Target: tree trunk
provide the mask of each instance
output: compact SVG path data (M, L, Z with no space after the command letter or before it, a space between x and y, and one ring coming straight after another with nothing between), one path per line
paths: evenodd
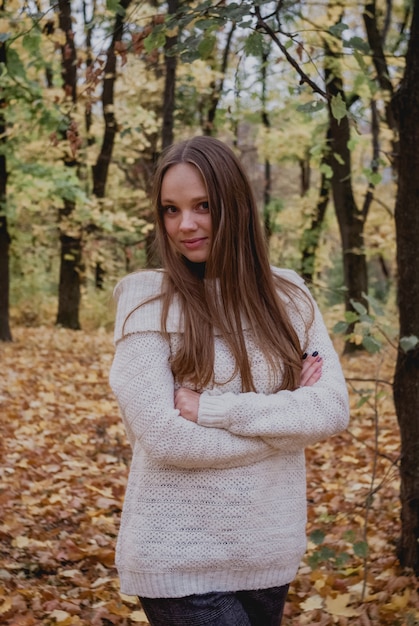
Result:
M214 133L215 127L214 123L217 109L223 91L225 78L233 35L236 28L236 23L233 22L227 36L223 52L222 61L220 69L221 78L218 81L214 81L211 86L210 104L203 125L203 134L207 136L212 136Z
M9 318L9 245L10 239L7 224L7 217L4 215L0 215L0 341L12 341L12 337L10 329ZM2 175L1 169L2 169L1 161L6 158L2 155L0 158L0 178Z
M120 5L124 11L116 13L112 39L107 52L104 73L102 96L102 108L105 128L101 148L96 163L92 166L93 184L93 192L96 197L100 199L105 198L107 180L117 131L117 124L114 111L114 91L116 79L117 50L117 46L121 43L122 39L125 11L132 0L121 0ZM95 285L97 289L102 289L104 284L105 270L101 264L97 263L95 270Z
M94 22L96 11L96 0L89 2L89 7L87 1L83 0L83 11L84 27L86 34L86 74L88 75L90 70L93 66L92 37ZM90 97L89 97L85 105L84 117L85 119L85 126L87 138L87 143L89 146L94 144L94 140L90 133L93 121L92 112L92 108L93 104ZM87 14L89 8L90 8L91 13L89 18Z
M79 313L81 297L81 292L80 288L83 271L81 238L71 236L62 231L60 232L61 256L59 286L59 300L56 324L74 330L80 330ZM60 211L61 217L70 216L75 207L73 203L65 201L65 207Z
M74 209L74 204L63 199L64 207L59 212L60 234L61 249L60 254L60 269L57 318L55 323L69 329L80 329L79 312L81 296L81 290L82 268L81 264L82 248L81 237L67 235L61 223L63 217L69 218ZM71 5L70 0L59 0L59 27L65 33L66 41L62 48L62 74L64 91L71 103L75 104L77 99L77 63L72 26ZM66 162L67 167L74 167L77 163L75 157L69 157ZM68 121L70 127L71 119L70 115Z
M376 0L367 0L365 6L363 17L369 45L372 52L372 59L376 72L377 81L387 97L385 104L386 121L390 129L396 131L396 123L393 110L387 96L393 96L393 87L391 82L388 68L383 46L383 37L379 31L377 13Z
M419 170L419 93L417 87L419 79L419 0L415 0L404 76L400 87L392 100L399 127L398 188L395 211L398 275L398 295L400 338L413 335L419 338L419 258L418 251L419 229L419 178L416 174ZM399 558L402 565L413 569L419 576L419 346L406 352L399 349L396 366L394 382L394 399L401 436L401 538L399 546Z
M270 205L271 199L272 178L271 173L271 164L269 159L265 157L264 170L263 203L263 213L264 233L268 248L273 231L272 218ZM266 131L269 131L271 126L267 106L267 66L269 58L269 49L262 51L261 66L261 86L262 90L261 97L261 115L262 123Z
M303 197L307 194L310 188L311 171L310 156L308 152L299 162L300 168L300 196Z
M351 155L348 145L350 138L350 129L349 120L347 115L338 121L333 115L330 103L333 97L341 97L345 103L345 97L342 80L338 68L338 56L326 43L325 77L326 89L329 100L330 150L331 156L330 163L333 172L332 179L332 190L336 215L339 227L343 253L343 262L345 293L345 310L353 311L351 300L362 302L368 309L368 305L363 295L368 293L368 286L367 267L363 234L366 215L357 207L352 188ZM346 342L345 352L355 351L359 347L351 342Z
M114 112L114 89L116 78L116 46L122 39L124 19L124 13L132 0L121 0L120 5L124 10L124 12L118 12L116 16L112 39L108 49L104 71L104 75L102 97L102 106L105 128L101 149L96 162L92 168L93 178L93 192L96 197L101 198L105 198L106 185L117 129L117 125Z
M10 239L8 230L6 210L7 194L7 165L5 152L0 152L0 341L11 341L12 339L9 322L9 247ZM6 104L6 99L2 96L0 99L0 144L5 148L6 140L6 127L4 111ZM0 63L6 66L6 47L4 42L0 42ZM1 3L0 8L4 10L4 3Z
M313 282L315 258L322 230L325 215L330 196L330 182L323 172L321 176L319 198L314 213L311 218L310 227L303 232L302 241L301 275L308 284ZM329 163L330 159L327 150L322 159L322 163Z
M177 36L167 37L165 48L165 82L163 100L162 142L162 149L164 149L172 144L174 137L174 121L175 99L176 74L177 66L177 59L176 55L170 52L171 48L177 43ZM168 0L168 15L175 15L179 6L179 0Z

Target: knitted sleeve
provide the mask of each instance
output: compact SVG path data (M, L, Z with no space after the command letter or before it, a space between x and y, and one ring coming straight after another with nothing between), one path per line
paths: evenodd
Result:
M174 381L169 362L170 350L168 342L159 332L144 331L130 334L118 342L110 374L110 383L118 401L128 436L133 447L138 443L150 457L159 462L185 468L226 468L246 465L272 455L276 451L259 437L250 438L237 435L223 428L205 428L182 418L174 407Z
M203 392L200 398L198 418L198 424L207 427L224 428L229 432L246 437L261 437L279 450L290 451L303 448L326 438L343 430L347 427L349 416L349 405L346 385L339 361L317 305L313 300L315 316L308 337L308 350L311 354L315 349L323 358L322 376L318 382L310 387L303 387L293 391L284 390L270 395L252 392L235 394L231 393L218 394L214 391Z

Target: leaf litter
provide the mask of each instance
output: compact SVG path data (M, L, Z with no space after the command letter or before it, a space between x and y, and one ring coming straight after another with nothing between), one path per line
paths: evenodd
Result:
M0 507L1 560L0 565L0 622L6 626L60 625L65 626L124 626L149 623L136 598L121 595L114 563L114 550L131 453L108 381L113 352L112 335L102 330L86 332L47 327L33 328L14 328L14 343L0 345L1 374L0 387L1 442ZM341 357L351 396L351 423L347 432L307 449L308 550L288 596L283 626L322 626L419 625L418 579L400 567L395 551L400 530L399 481L398 467L400 439L391 395L394 355L390 352Z

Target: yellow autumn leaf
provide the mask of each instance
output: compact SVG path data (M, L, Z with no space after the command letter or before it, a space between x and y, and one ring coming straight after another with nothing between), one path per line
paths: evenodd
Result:
M2 18L1 20L0 18L0 33L8 33L10 30L10 24L8 20Z
M387 610L398 610L406 608L410 600L411 592L409 588L406 588L402 596L394 595L389 603L387 603L382 607Z
M121 616L122 617L126 617L130 616L131 612L131 611L128 607L121 603L114 600L112 600L106 604L106 609L113 615Z
M67 621L72 619L72 616L67 612L62 610L56 609L50 613L50 617L56 620L56 622L61 624L66 623L71 624L71 620L70 622Z
M137 623L144 624L149 624L145 612L141 609L142 610L134 611L130 616L130 620Z
M300 608L304 611L311 611L317 609L321 609L323 606L323 599L318 595L313 595L315 596L310 596L310 597L300 604Z
M91 589L95 589L104 585L105 585L113 580L111 577L100 577L94 581L91 585Z
M66 578L74 578L80 576L80 570L76 569L69 569L71 570L66 570L61 573L61 577L62 576Z
M29 545L30 541L30 539L26 536L18 536L12 541L12 545L15 547L20 548L25 548Z
M3 602L0 605L0 615L8 612L12 607L12 602L10 598L5 598Z
M349 593L339 595L335 598L330 597L330 596L326 598L326 605L325 607L329 614L336 616L353 617L360 615L360 610L349 606L348 607L351 597Z
M361 345L364 337L360 334L356 334L354 333L351 337L351 341L357 345Z

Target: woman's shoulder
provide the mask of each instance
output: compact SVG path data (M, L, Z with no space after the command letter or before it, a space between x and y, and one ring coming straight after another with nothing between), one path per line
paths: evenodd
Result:
M282 268L271 266L271 270L274 277L278 277L283 279L289 283L291 283L300 287L305 285L305 281L296 271L286 268Z
M301 315L308 320L312 319L313 313L313 297L303 278L295 271L290 269L273 267L271 267L278 295L287 307L291 316L293 316L297 310Z
M114 337L115 341L120 340L123 336L137 332L150 331L160 331L162 285L165 273L161 270L143 270L128 275L119 281L114 290L114 297L116 304L116 311Z
M165 272L162 270L140 270L127 275L118 282L114 290L114 299L118 302L122 299L134 299L137 303L141 300L150 298L161 294L162 288L162 284Z

